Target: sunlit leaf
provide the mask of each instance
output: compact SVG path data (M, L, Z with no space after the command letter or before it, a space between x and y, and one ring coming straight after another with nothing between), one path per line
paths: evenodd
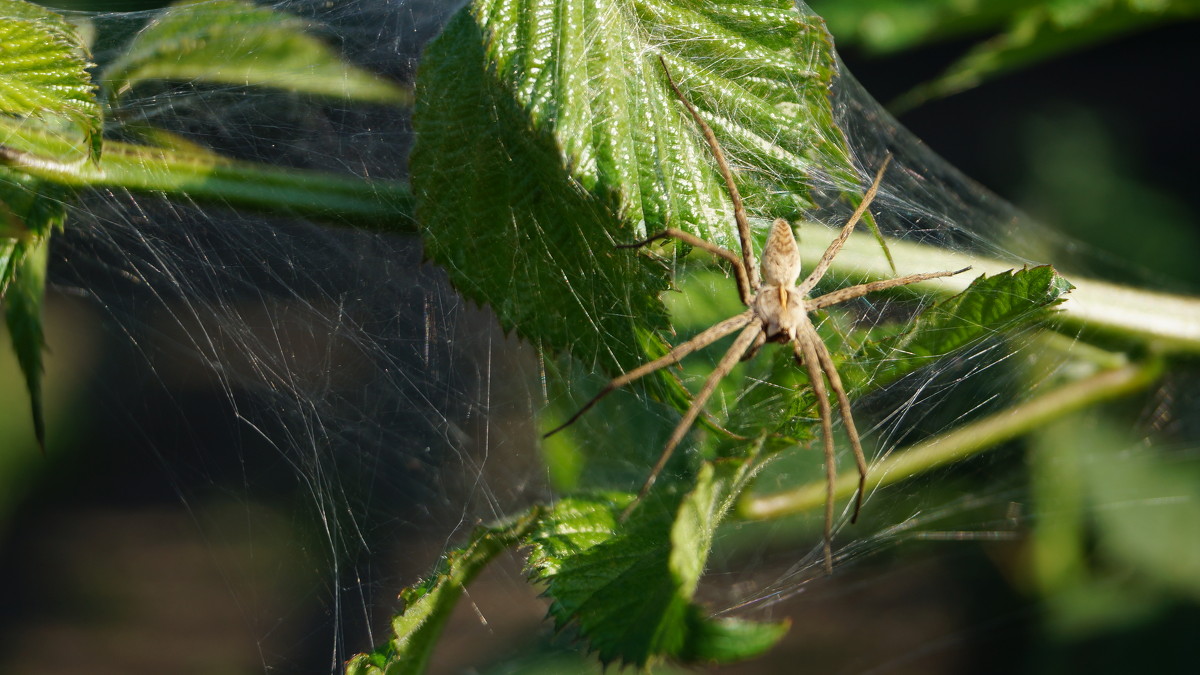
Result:
M956 350L988 338L997 337L1020 326L1045 317L1044 310L1059 303L1072 286L1049 265L977 277L965 291L931 307L921 315L909 329L899 333L887 328L876 331L888 335L867 342L839 368L843 377L861 393L882 387Z
M657 295L667 288L668 271L642 254L613 248L670 223L722 245L737 246L729 201L706 146L668 86L658 57L662 57L686 94L714 128L736 168L737 178L751 213L794 218L809 207L807 180L816 172L832 175L858 191L842 132L834 125L829 90L838 70L831 45L820 19L783 0L756 5L632 0L536 0L531 3L479 2L457 15L423 57L415 119L417 143L410 161L428 253L466 296L492 307L504 325L554 353L566 352L610 375L662 352L663 342L644 339L665 332L668 320Z
M176 4L165 10L136 35L119 57L106 67L100 80L111 98L116 98L141 82L154 79L217 84L270 87L290 91L370 102L398 104L410 103L410 92L342 59L333 49L307 31L315 27L311 22L267 7L237 0L195 0Z
M95 90L87 70L90 66L82 43L74 28L59 15L29 3L4 0L0 2L0 114L21 118L38 120L41 124L56 127L65 122L79 130L82 140L80 154L95 159L100 153L102 117L95 95Z

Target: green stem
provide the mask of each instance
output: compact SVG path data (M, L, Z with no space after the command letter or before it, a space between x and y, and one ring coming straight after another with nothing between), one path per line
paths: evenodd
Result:
M1144 389L1157 380L1163 369L1162 359L1154 358L1145 363L1131 364L1101 372L1058 388L1044 395L891 454L873 465L866 481L867 491L902 481L935 468L956 462L996 446L1002 442L1020 436L1070 412ZM738 506L738 514L747 519L772 519L824 506L826 485L822 480L772 495L745 497ZM834 495L839 499L849 497L857 490L858 471L847 471L837 478Z
M0 122L0 134L5 140L0 147L0 164L52 182L73 187L108 187L174 194L274 212L287 212L375 230L415 232L412 195L404 182L280 168L248 162L233 161L202 149L156 147L106 140L100 162L86 161L77 147L68 140L10 120ZM74 162L49 159L62 157L81 157Z
M1124 286L1070 274L1059 269L1075 287L1055 315L1055 323L1066 332L1091 330L1146 344L1163 353L1178 352L1200 354L1200 298L1172 295ZM878 242L867 233L857 233L849 239L832 267L841 274L872 279L884 279L899 275L973 267L970 273L923 283L916 286L933 295L948 297L963 291L972 279L983 273L993 275L1014 268L1012 263L901 240L889 239L888 244L897 269L894 273ZM829 230L822 225L806 223L797 228L801 244L801 254L805 260L818 260L830 238Z

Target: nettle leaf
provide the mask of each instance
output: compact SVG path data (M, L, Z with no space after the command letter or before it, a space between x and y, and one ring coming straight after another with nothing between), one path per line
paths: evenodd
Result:
M909 322L878 325L856 337L859 347L847 345L843 336L853 331L848 323L838 326L839 316L831 312L818 330L830 348L843 383L853 399L881 389L903 377L961 349L990 338L1000 337L1046 317L1046 310L1061 302L1064 294L1074 287L1048 265L977 277L965 291L933 305ZM727 426L740 433L754 433L766 429L774 435L769 446L773 449L812 439L818 421L817 402L802 367L797 365L789 350L767 348L748 366L749 373L738 386L745 386Z
M1003 335L1017 328L1046 317L1045 310L1061 302L1073 286L1050 266L1038 266L989 276L981 275L962 293L935 304L919 316L909 330L898 333L885 328L882 332L893 332L882 339L870 339L839 368L843 379L860 394L883 387L947 354L983 340Z
M412 93L372 73L344 61L333 49L308 32L315 24L301 18L240 0L196 0L173 4L134 36L122 54L105 69L101 80L109 97L114 100L131 88L146 80L167 80L243 86L260 86L324 96L387 104L410 104Z
M348 661L345 672L349 675L415 675L424 672L443 627L464 589L487 564L503 551L515 547L540 519L540 509L535 509L527 515L504 525L477 528L467 545L448 554L435 573L418 585L406 589L400 594L406 608L391 621L395 637L383 646L368 654L359 654Z
M528 539L532 547L529 564L535 579L547 583L547 595L552 599L551 612L559 626L577 625L590 646L605 663L614 661L641 666L666 658L689 662L727 662L747 658L771 647L786 631L787 623L763 624L734 619L712 619L692 599L705 565L715 529L753 472L752 460L741 459L704 463L690 492L656 490L647 496L618 528L618 513L630 500L628 494L566 499L554 506Z
M537 0L521 3L482 0L458 13L422 58L414 120L417 140L410 162L428 256L443 266L461 293L494 309L505 329L513 329L551 353L570 353L593 370L611 375L665 352L666 312L658 296L668 287L669 273L646 254L613 248L670 224L724 246L737 246L729 198L696 126L670 90L658 58L664 59L683 91L715 129L733 164L750 213L794 218L811 206L807 181L816 171L833 176L858 190L842 133L835 125L828 91L837 73L831 42L820 19L787 0L771 0L757 5L633 0Z
M88 70L92 65L88 60L84 46L74 27L57 14L26 2L0 0L0 113L10 116L37 120L42 124L57 126L64 122L77 128L82 136L84 156L93 160L100 156L102 117Z

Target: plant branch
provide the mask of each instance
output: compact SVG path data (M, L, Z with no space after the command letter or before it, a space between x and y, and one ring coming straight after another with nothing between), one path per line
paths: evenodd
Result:
M1157 380L1163 369L1162 359L1156 357L1144 363L1130 364L1104 371L1060 387L1046 394L891 454L872 466L866 482L866 491L902 481L935 468L956 462L994 447L1004 441L1015 438L1067 413L1144 389ZM737 514L748 519L771 519L818 508L825 504L825 481L819 481L771 495L745 497L739 504ZM852 495L858 487L858 471L850 471L838 476L834 495L840 499Z

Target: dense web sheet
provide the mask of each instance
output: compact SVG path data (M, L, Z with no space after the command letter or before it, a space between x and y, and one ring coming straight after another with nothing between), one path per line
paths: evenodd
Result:
M66 233L55 240L51 264L52 292L81 298L101 311L109 359L91 390L111 428L126 427L133 446L158 458L152 471L188 506L210 542L235 537L221 527L266 540L258 508L275 513L296 537L277 555L311 571L295 601L266 620L250 592L230 582L264 669L338 670L345 659L384 640L398 590L412 583L476 525L511 515L558 490L635 489L679 415L680 404L712 368L721 346L691 358L679 373L614 396L540 453L539 433L591 396L615 371L738 310L733 279L704 256L669 247L637 253L610 248L659 225L689 219L713 241L737 250L726 197L715 177L705 174L701 213L690 213L687 198L647 191L629 230L589 238L595 273L538 261L540 277L569 280L544 294L514 281L515 302L541 307L544 321L563 322L555 304L565 301L584 317L564 344L526 336L521 323L477 304L478 290L451 287L472 274L470 253L448 269L424 262L423 244L415 234L375 233L315 220L260 215L230 206L113 189L88 191L71 207ZM832 118L845 138L820 137L821 143L844 143L844 163L798 177L747 138L726 147L736 171L759 176L748 193L757 237L775 215L808 219L797 227L807 263L819 255L887 152L896 157L871 212L901 273L977 266L971 277L1052 262L1067 274L1103 274L1108 264L1039 227L947 165L893 121L847 73L841 72L832 93ZM122 95L120 124L151 124L228 155L257 162L380 179L406 180L413 137L411 110L237 87L168 82L141 86ZM1033 326L978 340L877 390L865 384L888 369L890 356L851 365L865 394L852 401L869 460L876 469L898 450L1028 400L1075 375L1076 326L1048 336ZM862 521L852 527L838 502L837 565L852 570L923 542L1017 539L1033 519L1020 453L1012 447L867 493ZM780 618L804 600L823 608L852 593L821 574L819 509L763 522L740 522L722 530L702 595L716 612ZM413 83L421 50L446 24L458 3L361 0L333 3L284 0L273 7L315 21L317 32L357 65L403 83ZM734 444L721 427L741 433L781 405L801 406L804 374L769 346L758 365L746 365L721 388L678 466ZM872 296L820 316L820 331L840 359L849 357L871 327L903 323L969 280L928 293ZM810 418L783 434L796 442L761 475L755 491L766 494L820 480L822 469ZM829 289L891 272L879 239L863 228L830 275ZM88 15L100 37L93 56L102 66L152 14ZM653 280L642 289L610 289L615 305L597 306L594 288L623 283L603 265L615 255ZM515 220L496 238L516 251L542 247L559 235ZM244 504L245 523L209 522L208 503ZM522 624L482 598L476 611L493 626ZM648 330L619 332L609 318L645 311ZM865 587L888 587L888 579L856 576ZM839 462L852 468L845 446L839 428ZM452 161L471 171L470 147ZM784 187L802 181L810 192L784 194ZM578 180L590 190L593 174L584 166ZM1149 433L1138 427L1128 434L1130 446ZM482 114L502 119L511 111L485 109ZM737 117L715 99L715 114Z

